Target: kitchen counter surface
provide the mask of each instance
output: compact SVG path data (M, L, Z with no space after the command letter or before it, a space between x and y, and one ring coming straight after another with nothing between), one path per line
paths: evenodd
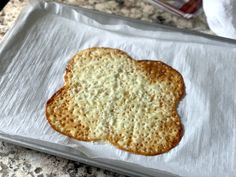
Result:
M145 0L55 0L58 2L62 2L64 3L78 5L85 8L94 9L105 12L119 15L151 22L172 26L179 28L189 29L192 30L199 31L204 33L213 34L209 29L204 15L202 14L195 18L190 20L179 17L176 16L164 11L158 7L152 5ZM13 25L21 10L27 3L28 0L10 0L6 7L0 12L0 40L10 27Z
M9 144L4 142L0 142L0 176L3 177L42 177L57 177L55 176L66 177L124 177L124 176L105 170L78 163L46 154ZM203 14L191 20L187 20L173 15L142 0L95 0L57 0L61 2L78 5L83 7L120 15L151 22L188 29L212 34L207 25L205 17ZM27 4L27 0L10 0L6 7L0 12L0 41L4 35L14 23L22 8Z

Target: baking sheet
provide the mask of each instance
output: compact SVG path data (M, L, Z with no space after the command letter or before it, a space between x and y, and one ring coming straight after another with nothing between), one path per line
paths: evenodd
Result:
M66 147L68 146L90 158L108 160L118 160L119 167L124 162L123 166L127 166L136 164L141 166L139 170L144 173L159 174L159 170L182 176L235 176L236 156L235 152L236 146L236 97L235 93L236 87L236 50L234 41L230 41L208 38L203 35L199 36L189 33L184 33L180 30L175 32L164 27L159 27L145 23L136 23L123 20L119 18L98 13L93 13L76 8L56 3L43 1L39 2L31 1L31 3L22 13L16 24L3 39L0 48L0 132L7 135L26 138L48 142ZM108 144L79 142L68 138L52 130L45 119L44 112L45 103L51 95L63 85L63 75L67 61L78 51L93 46L112 47L122 49L137 59L149 59L154 60L159 59L177 69L183 76L186 87L186 95L179 105L178 110L185 130L183 138L177 147L162 155L148 157L132 154L119 150Z

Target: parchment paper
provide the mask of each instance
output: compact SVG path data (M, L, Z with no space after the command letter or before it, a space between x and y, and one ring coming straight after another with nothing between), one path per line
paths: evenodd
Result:
M78 9L55 3L33 1L22 13L13 29L8 32L0 46L0 131L12 135L16 135L71 146L78 149L91 158L101 158L114 159L137 164L145 167L162 170L182 176L190 177L235 176L236 172L236 65L236 44L228 43L180 32L174 32L164 28L151 27L143 25L137 25L117 19L106 18L98 15L83 13ZM94 143L88 143L72 140L54 131L47 122L44 113L45 104L52 94L63 85L63 75L67 63L76 52L83 49L96 46L111 47L122 49L137 59L161 60L178 70L183 76L186 87L186 95L177 109L184 127L184 135L178 146L163 155L148 157L132 154L119 150L108 144Z

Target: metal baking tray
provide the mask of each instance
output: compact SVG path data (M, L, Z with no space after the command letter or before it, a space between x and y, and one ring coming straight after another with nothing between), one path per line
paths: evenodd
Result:
M123 174L132 176L145 177L154 177L163 176L167 177L176 176L176 175L165 172L158 170L151 169L147 172L142 169L145 168L138 165L128 163L124 164L124 162L120 163L118 160L96 159L89 158L84 154L73 148L65 146L34 139L26 138L21 136L11 135L4 133L0 131L0 139L7 142L39 151L55 155L94 166L99 167ZM174 28L157 24L146 22L141 21L119 16L117 16L100 12L94 10L90 10L79 7L76 7L77 11L82 14L95 19L99 22L104 23L104 19L106 19L106 24L110 25L119 23L120 24L126 24L134 28L142 30L148 30L153 31L157 30L163 31L167 31L180 34L174 40L185 42L197 43L202 44L229 47L235 47L236 41L234 40L218 37L187 30L179 29ZM15 25L8 32L5 36L1 44L0 48L0 52L4 50L8 50L14 44L14 40L19 40L15 38L20 31L16 32L14 31ZM21 22L17 20L16 24ZM31 23L35 23L32 20ZM1 58L0 59L0 65L1 63ZM0 70L1 72L1 65Z
M119 161L110 160L104 159L91 159L86 156L73 148L59 145L43 141L26 138L22 137L12 136L2 133L0 133L0 140L7 142L27 148L46 153L60 157L61 157L86 164L104 169L133 177L177 177L177 175L169 174L166 172L159 171L155 170L150 170L149 173L144 173L141 166L131 164L127 163L125 166L123 163L119 163Z

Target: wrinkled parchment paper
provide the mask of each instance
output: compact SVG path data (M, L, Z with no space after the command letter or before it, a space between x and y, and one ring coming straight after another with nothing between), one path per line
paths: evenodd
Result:
M235 176L236 172L236 56L236 45L207 38L203 36L197 36L180 32L174 32L167 29L132 23L98 14L83 13L78 9L55 3L33 1L22 13L13 29L8 32L0 46L0 132L61 144L77 148L85 153L88 157L114 159L134 163L146 167L165 171L182 176L190 177ZM186 95L179 105L178 109L184 128L184 135L179 145L167 153L161 155L149 157L131 154L117 149L110 145L99 143L89 143L72 140L54 131L47 122L44 114L45 104L52 94L63 85L63 75L67 63L77 51L94 46L112 47L121 49L129 53L133 58L142 59L161 60L175 68L183 75L186 87Z

